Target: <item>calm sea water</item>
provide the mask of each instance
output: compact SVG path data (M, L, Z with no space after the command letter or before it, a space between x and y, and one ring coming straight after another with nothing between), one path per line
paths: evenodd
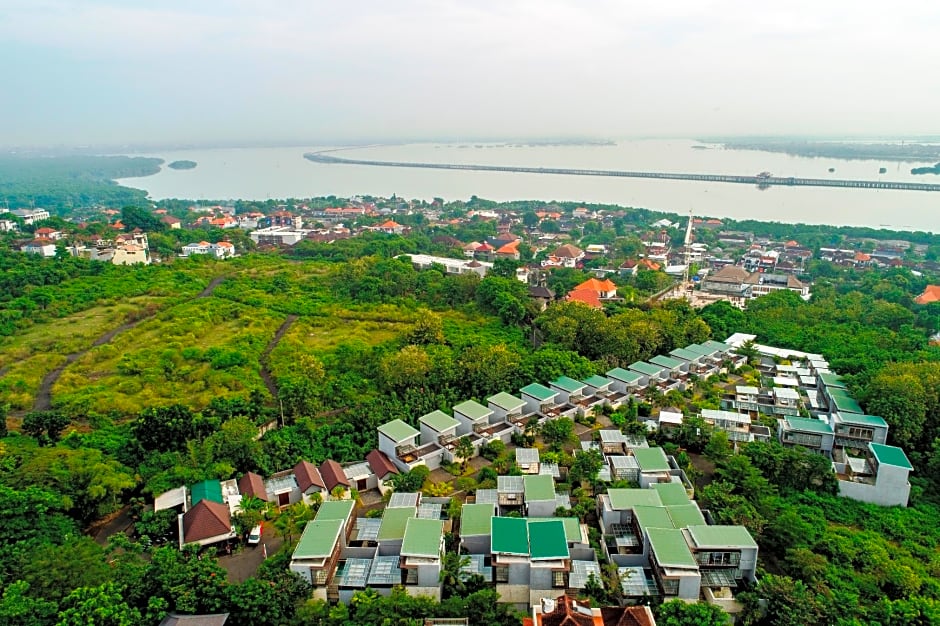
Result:
M290 198L367 195L430 199L467 200L473 195L499 201L525 199L607 203L704 216L842 225L858 225L932 231L940 231L940 192L931 192L800 187L774 187L762 190L749 185L488 172L431 170L318 164L303 159L303 153L325 147L301 146L295 147L193 150L153 153L167 161L186 159L199 163L194 170L164 170L153 176L120 180L121 184L147 190L153 199L180 198L203 200ZM748 150L727 150L686 140L636 140L609 145L421 144L367 147L339 151L336 156L380 160L456 163L752 175L767 170L776 176L934 182L931 176L911 176L910 168L924 164L811 158Z

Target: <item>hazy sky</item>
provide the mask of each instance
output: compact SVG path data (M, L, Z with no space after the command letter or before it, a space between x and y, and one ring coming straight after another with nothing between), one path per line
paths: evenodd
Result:
M0 0L0 144L288 141L303 143L394 139L562 137L695 136L710 134L940 134L940 4L931 2L814 0L766 2L718 0L386 0L345 2L341 0Z

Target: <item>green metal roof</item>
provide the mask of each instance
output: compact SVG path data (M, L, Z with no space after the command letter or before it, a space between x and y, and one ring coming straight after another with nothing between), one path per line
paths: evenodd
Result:
M642 376L639 373L630 371L623 368L617 367L606 372L606 375L611 378L630 384L638 383Z
M649 538L651 548L659 566L668 567L697 568L697 564L691 553L681 530L670 528L647 528L646 532Z
M666 507L675 527L681 529L689 526L702 525L706 523L702 513L698 506L694 503L690 503L686 504L669 506Z
M565 527L561 519L527 523L531 560L543 560L566 559L570 556L568 548Z
M608 489L608 496L610 500L612 509L617 510L625 510L630 509L636 506L659 506L663 505L659 492L653 489L629 489L618 488L614 489Z
M535 398L540 401L545 401L552 400L558 393L538 383L532 383L520 389L520 393L528 395Z
M870 415L853 413L839 413L839 420L844 423L886 428L889 426L882 417Z
M343 520L335 519L322 520L316 519L307 523L299 541L293 552L293 558L325 558L331 555L344 526Z
M420 433L419 431L400 419L395 419L378 427L378 431L393 441L397 442L401 442L413 437L417 437Z
M491 517L491 553L527 556L529 552L528 525L526 519L522 518L498 517Z
M191 499L191 506L195 506L200 501L204 499L221 504L225 503L224 502L222 494L221 482L218 480L206 480L195 484L190 487Z
M836 409L840 412L846 412L863 414L864 412L856 400L849 395L848 392L842 389L835 388L828 390L830 396Z
M440 433L459 425L459 421L443 412L439 410L436 410L419 418L419 422L431 428L436 432Z
M717 352L717 350L713 348L710 348L700 344L689 344L685 349L701 356L711 356Z
M582 540L580 519L573 517L566 517L560 518L553 517L549 518L527 518L530 525L536 523L556 521L560 520L564 525L567 542L581 542Z
M584 389L585 384L567 376L560 376L549 384L553 385L569 393L574 393L579 392Z
M649 359L650 363L663 367L669 368L671 370L680 368L684 363L676 359L661 355L657 355Z
M455 412L459 412L473 420L485 418L491 415L493 411L487 407L473 400L468 400L453 407Z
M681 483L673 482L667 483L656 483L651 486L658 493L663 505L671 506L674 505L684 505L690 502L689 497L685 488Z
M629 369L633 370L647 376L657 376L662 372L662 368L642 361L638 361L629 365Z
M674 357L684 360L689 361L696 361L700 359L702 355L694 352L690 350L683 348L679 348L672 350L669 354Z
M416 518L416 509L413 507L398 507L385 509L379 529L378 540L384 540L403 539L408 518Z
M650 448L633 448L633 453L642 472L667 471L670 469L669 463L664 451L658 447L652 447Z
M643 529L654 528L675 528L675 525L666 507L658 506L637 506L633 508L633 513L637 520L639 527Z
M401 556L422 557L433 557L440 556L442 549L443 521L438 519L410 518L406 520L406 525L402 547L400 552Z
M904 468L910 470L914 470L904 451L899 447L874 443L870 443L869 446L876 459L880 465L889 465Z
M702 343L704 347L713 349L719 351L724 352L728 352L734 349L731 345L713 340L709 340Z
M826 387L830 387L846 389L846 385L840 375L832 373L820 373L818 377Z
M351 500L329 500L322 503L316 515L317 520L337 519L345 521L348 520L355 506L355 502Z
M756 543L746 528L742 526L724 525L703 525L690 525L687 529L696 547L705 548L757 547Z
M490 503L463 504L460 516L460 536L488 535L491 531L491 518L496 515L494 504Z
M785 420L790 429L821 434L832 434L832 429L827 423L818 419L797 417L793 416L787 416Z
M553 477L549 475L526 475L524 478L524 493L526 502L537 501L554 500L556 496Z
M591 386L595 388L603 388L609 385L612 382L602 376L597 375L593 375L582 381L586 384Z
M505 392L501 392L487 398L487 402L494 404L499 407L506 410L512 410L520 408L526 404L523 400Z

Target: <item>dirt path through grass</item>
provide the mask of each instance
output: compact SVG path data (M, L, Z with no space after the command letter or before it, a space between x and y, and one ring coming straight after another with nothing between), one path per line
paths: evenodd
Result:
M93 347L97 347L106 344L119 334L135 327L142 322L151 318L159 312L159 309L152 314L121 325L105 333L93 342L91 346L87 349L67 355L65 363L46 374L43 378L32 407L32 411L43 411L51 409L51 388L60 377L66 367L84 355ZM217 286L223 281L225 277L215 277L200 293L196 295L194 299L201 299L210 296Z
M268 366L269 362L269 355L278 344L294 322L300 317L295 314L290 314L278 329L264 350L259 359L260 365L260 375L272 397L276 399L278 396L278 390Z

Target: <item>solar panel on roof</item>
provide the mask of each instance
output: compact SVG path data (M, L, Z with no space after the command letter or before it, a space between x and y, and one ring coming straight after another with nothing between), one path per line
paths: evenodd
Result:
M494 489L477 489L475 496L475 503L487 503L494 504L498 503L498 490Z
M417 513L417 517L421 519L441 519L441 513L443 508L442 504L436 503L422 503L418 508Z
M644 568L640 567L620 567L617 574L620 576L622 589L625 596L634 597L640 597L648 595L653 595L650 588Z
M377 541L379 530L382 520L379 518L357 518L357 540L362 541Z
M365 588L372 564L372 559L349 558L338 577L338 585L344 587Z
M396 492L392 494L392 495L387 508L410 507L417 506L418 502L419 494L415 493L405 492L400 493Z
M368 578L368 585L371 586L379 585L386 586L401 584L401 570L399 566L399 556L377 556L372 561L372 566Z
M586 586L588 579L592 573L600 584L601 581L601 571L599 565L596 561L587 561L573 560L571 563L571 571L569 575L569 588L582 589Z

